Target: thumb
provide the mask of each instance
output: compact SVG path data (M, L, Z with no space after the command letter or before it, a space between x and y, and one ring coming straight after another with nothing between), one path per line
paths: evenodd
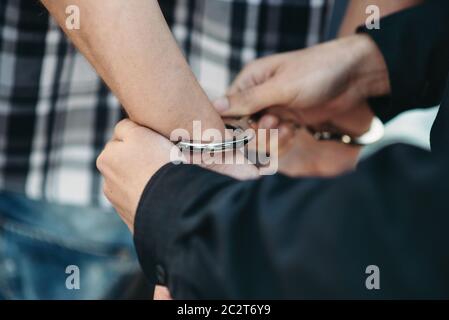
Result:
M280 95L271 81L267 81L262 84L250 87L246 89L230 94L215 101L213 104L216 109L222 116L231 117L251 115L277 104L281 103Z

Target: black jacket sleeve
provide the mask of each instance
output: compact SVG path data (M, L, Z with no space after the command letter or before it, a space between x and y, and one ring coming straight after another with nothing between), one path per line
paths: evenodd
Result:
M380 20L380 30L369 30L365 27L358 28L358 32L364 32L371 36L377 44L384 56L388 68L392 92L390 96L371 99L370 104L376 115L384 121L388 121L404 111L416 108L434 107L440 103L444 88L445 80L449 71L449 0L427 0L424 4L386 17Z
M161 169L148 185L142 198L136 219L135 239L142 265L149 276L154 277L155 266L159 264L166 274L166 282L176 299L235 298L239 299L292 298L449 298L449 249L447 251L449 218L448 184L449 178L448 158L435 159L431 153L404 145L396 145L383 151L361 165L356 172L334 179L293 179L279 175L267 177L258 180L241 182L198 167L168 165ZM365 272L370 264L380 268L380 290L368 290L365 283L368 276Z

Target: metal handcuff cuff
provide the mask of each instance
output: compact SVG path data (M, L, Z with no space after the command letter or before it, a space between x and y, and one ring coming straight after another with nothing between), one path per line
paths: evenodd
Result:
M182 151L188 151L194 153L204 152L213 153L217 153L224 152L230 150L234 150L239 149L247 145L251 141L255 138L254 131L250 130L244 130L241 126L226 125L227 129L233 130L234 135L232 140L226 140L222 142L202 143L190 141L181 141L177 143L177 147Z
M241 118L235 119L234 124L228 124L227 129L233 129L235 134L232 140L227 140L222 142L202 143L187 141L181 141L176 144L181 151L189 151L194 153L205 152L215 153L239 149L245 146L255 138L254 130L245 130L244 127L246 127L252 122L251 117L245 117ZM305 127L310 134L318 141L332 141L341 143L345 145L354 146L367 146L375 143L379 141L383 138L385 131L384 126L380 119L376 117L373 120L369 131L361 136L357 137L347 134L334 132L325 130L323 131L315 130L309 127Z

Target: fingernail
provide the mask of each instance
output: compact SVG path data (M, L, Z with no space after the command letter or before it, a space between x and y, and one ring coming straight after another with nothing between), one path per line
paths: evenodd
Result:
M213 104L216 110L220 113L227 111L230 107L229 99L227 97L223 97L214 101Z

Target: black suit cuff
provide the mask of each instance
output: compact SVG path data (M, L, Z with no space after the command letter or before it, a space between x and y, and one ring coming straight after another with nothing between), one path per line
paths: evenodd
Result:
M152 178L147 185L141 197L136 214L134 228L134 240L139 261L145 274L152 283L168 285L170 270L173 266L172 264L176 255L173 251L173 245L180 232L182 214L194 213L194 206L198 199L206 197L209 190L216 190L219 184L233 182L233 179L193 165L175 165L171 163L161 168Z
M382 53L388 68L391 88L391 95L377 98L372 98L369 102L375 114L385 122L393 118L403 112L414 108L431 107L438 105L441 100L449 65L449 48L447 44L449 11L449 0L430 0L421 5L404 10L381 19L379 29L368 30L365 26L358 27L357 32L369 35L377 45Z

